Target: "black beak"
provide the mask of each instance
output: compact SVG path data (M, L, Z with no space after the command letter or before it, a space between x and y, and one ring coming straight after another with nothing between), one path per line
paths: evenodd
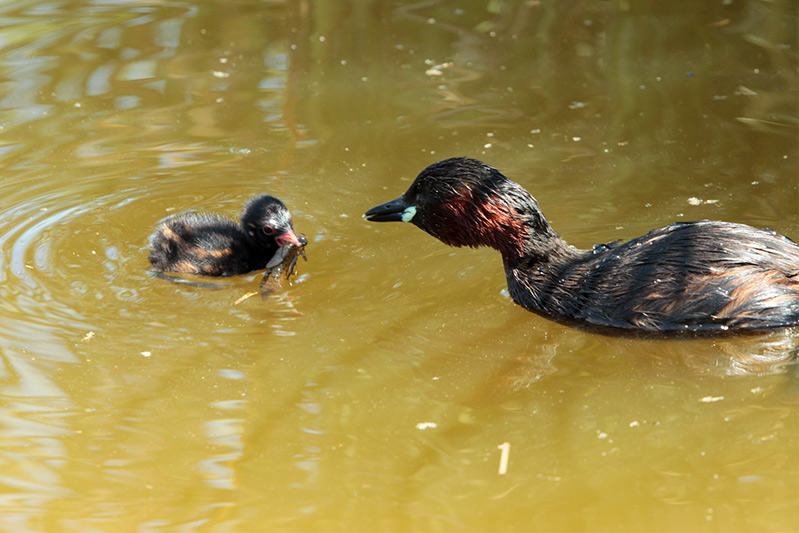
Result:
M378 222L403 221L403 217L409 204L401 197L375 207L367 211L364 215L368 221Z

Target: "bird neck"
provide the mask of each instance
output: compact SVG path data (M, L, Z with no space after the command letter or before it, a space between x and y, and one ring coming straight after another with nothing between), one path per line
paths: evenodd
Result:
M506 264L542 264L567 258L578 251L575 248L567 244L551 226L540 209L538 203L530 193L520 186L512 182L512 186L508 188L491 203L495 205L505 205L505 224L496 224L497 230L489 245L500 251Z

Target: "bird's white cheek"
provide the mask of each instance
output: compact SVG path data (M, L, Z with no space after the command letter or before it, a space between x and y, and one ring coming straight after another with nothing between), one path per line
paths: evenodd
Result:
M405 222L409 222L412 220L416 213L417 209L415 206L408 206L402 213L401 221Z

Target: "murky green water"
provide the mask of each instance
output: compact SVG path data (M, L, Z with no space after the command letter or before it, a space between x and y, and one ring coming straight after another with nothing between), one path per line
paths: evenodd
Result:
M5 2L0 7L0 528L6 531L508 530L799 531L799 416L796 366L780 363L796 334L721 340L649 341L603 337L566 328L518 308L505 297L501 260L493 250L450 249L410 226L366 224L363 211L402 192L420 169L439 159L463 154L486 160L533 191L556 230L578 247L636 235L677 220L714 218L765 226L799 239L797 100L797 5L791 1L654 2L373 1L333 2ZM159 219L187 208L236 214L245 199L262 191L284 199L310 243L296 283L269 301L236 299L258 287L259 273L235 278L219 289L185 287L148 276L147 239ZM502 443L509 452L506 475L499 474Z

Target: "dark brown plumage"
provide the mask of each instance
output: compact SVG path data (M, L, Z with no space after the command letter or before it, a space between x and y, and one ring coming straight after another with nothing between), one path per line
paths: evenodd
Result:
M366 212L369 221L409 221L450 246L491 246L502 253L510 295L521 306L558 320L606 328L651 332L710 332L756 330L799 325L799 245L774 231L738 224L707 220L672 224L626 242L594 246L593 250L581 250L567 244L550 226L531 194L495 169L474 159L453 158L428 166L401 197Z
M164 220L150 239L151 246L148 258L154 271L213 276L231 276L265 268L269 261L280 247L289 243L303 247L307 242L304 237L295 235L290 212L280 200L262 193L246 202L241 211L239 225L232 220L211 214L182 213Z

